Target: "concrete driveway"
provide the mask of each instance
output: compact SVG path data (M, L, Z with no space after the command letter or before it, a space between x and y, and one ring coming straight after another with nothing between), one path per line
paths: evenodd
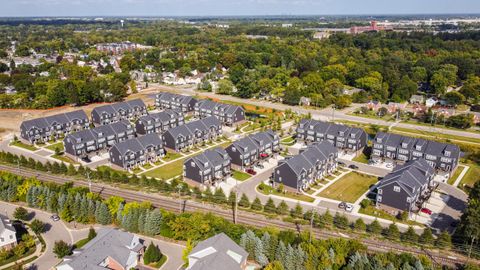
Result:
M51 214L38 210L28 209L31 214L32 212L32 218L38 219L47 224L47 231L42 235L46 243L47 247L46 251L33 263L30 269L47 270L52 268L60 262L61 260L55 257L53 250L54 242L57 241L62 240L70 244L73 244L75 240L70 232L62 221L53 222L50 218ZM15 209L18 205L11 204L3 202L0 202L1 208L8 217L13 218L13 213Z

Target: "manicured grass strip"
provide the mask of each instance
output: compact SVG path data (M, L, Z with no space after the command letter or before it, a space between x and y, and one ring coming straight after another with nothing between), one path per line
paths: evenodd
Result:
M261 193L265 195L275 195L279 196L307 202L314 202L314 198L307 196L303 194L298 194L290 192L287 191L282 193L275 189L270 186L266 185L262 183L258 187L257 185L257 190Z
M456 180L460 174L464 169L466 167L459 165L455 172L452 176L452 177L449 178L447 182L448 184L453 185ZM468 174L468 171L467 172Z
M164 253L160 260L156 263L155 264L155 268L158 269L162 267L163 265L167 260L167 257Z
M66 163L72 164L76 165L74 164L79 164L79 163L66 156L62 155L57 155L55 154L50 157L57 159Z
M30 145L23 143L19 141L15 142L12 142L11 145L23 148L30 151L34 151L38 150L38 148L32 145Z
M467 164L470 168L464 176L461 181L458 187L465 190L466 189L472 188L475 183L480 180L480 166L474 163L474 162L470 162ZM459 167L457 170L460 169Z
M232 170L232 177L237 180L240 181L244 181L250 178L251 176L250 174L243 172L235 170Z
M146 172L144 175L161 179L166 180L182 174L183 170L183 165L184 159L182 159L165 165L153 170Z
M332 199L340 201L344 201L348 202L353 203L368 190L370 186L374 184L378 181L377 177L362 174L355 172L351 172L339 179L334 183L320 193L319 192L318 196Z
M364 153L360 153L359 155L354 158L353 157L353 161L359 162L362 163L368 164L369 159Z
M381 209L377 209L374 205L370 205L365 208L361 208L358 213L360 213L388 220L393 221L399 223L403 223L409 225L414 225L423 226L423 224L410 220L406 221L402 221L396 218L395 216L391 215L383 210Z
M57 142L59 143L52 144L44 148L50 149L48 150L56 151L56 148L58 148L60 152L63 152L64 150L64 146L63 142Z
M76 249L80 249L81 248L88 243L91 239L87 238L83 238L85 239L82 239L78 241L74 244L74 248Z
M168 153L161 159L166 162L177 159L182 157L183 156L179 153L166 152Z
M471 143L480 144L480 139L475 138L471 137L458 136L454 135L439 133L425 131L415 130L405 128L397 127L393 127L392 130L393 132L397 131L400 133L404 132L407 133L413 133L411 134L413 135L408 134L409 136L413 136L415 137L413 134L416 134L416 136L433 139L439 138L437 139L452 140L461 141L467 143Z
M141 167L145 168L143 169L149 169L153 167L150 163L147 163Z

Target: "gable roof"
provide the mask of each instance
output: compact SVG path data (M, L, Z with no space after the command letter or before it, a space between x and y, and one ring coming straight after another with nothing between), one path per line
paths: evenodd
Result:
M307 171L311 169L318 162L323 162L329 158L339 152L329 141L323 141L319 143L315 143L311 145L306 149L297 155L291 158L285 160L281 162L280 166L288 166L294 171L297 176L304 170Z
M162 146L162 141L159 135L154 133L150 134L149 134L135 138L130 139L116 144L112 147L112 150L115 149L119 152L122 156L129 152L131 152L136 153L146 149L149 147L154 146Z
M171 93L165 92L161 92L156 95L156 98L162 100L169 102L177 102L181 104L187 104L192 100L196 101L197 100L190 96L189 96Z
M78 110L70 112L64 113L28 120L22 122L21 126L27 130L34 128L42 129L48 127L52 126L54 124L58 125L59 124L63 125L64 124L69 123L75 120L81 120L88 121L88 118L86 114L83 110Z
M193 136L195 131L208 132L212 126L214 126L218 128L222 126L221 125L217 118L212 116L194 121L189 122L184 124L170 129L165 132L168 133L173 137L175 138L181 135L185 137L189 136Z
M199 166L200 169L203 170L210 168L213 168L224 163L226 161L230 160L230 158L227 153L224 149L220 147L215 147L217 148L207 150L201 153L186 160L185 163L188 162L192 161Z
M224 269L234 270L241 269L240 266L243 261L248 257L248 253L227 236L223 233L220 233L197 244L192 250L188 256L197 260L194 264L189 266L188 270L226 270Z

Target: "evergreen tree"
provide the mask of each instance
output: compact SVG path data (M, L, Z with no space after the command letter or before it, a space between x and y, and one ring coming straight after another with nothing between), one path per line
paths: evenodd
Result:
M145 231L146 221L147 223L147 218L149 214L148 212L146 213L140 213L139 217L137 221L137 226L139 233L141 233L148 234Z
M382 228L380 224L376 218L374 221L370 223L367 227L367 232L378 235L379 234L381 233L382 229Z
M302 218L303 216L303 209L301 205L297 202L296 206L291 211L291 216L294 218Z
M250 202L247 196L243 193L239 202L238 205L245 208L249 208L250 206Z
M229 204L234 205L236 201L236 193L233 191L232 190L229 194L228 201Z
M75 168L71 162L68 167L67 174L67 175L72 176L76 174L77 172Z
M402 240L408 242L412 243L416 243L418 239L418 236L412 226L409 226L407 230L402 235Z
M122 220L123 222L123 217L124 203L120 203L118 206L118 207L116 215L116 222L117 224L121 224Z
M97 222L103 225L111 224L112 220L111 219L111 215L109 211L108 207L105 203L101 202L100 202L99 206L96 210L95 216Z
M96 237L97 234L94 228L92 227L89 228L88 239L90 240Z
M332 226L333 222L333 216L331 215L329 210L327 208L327 210L322 216L320 220L319 227L323 228L324 227L330 228Z
M343 230L347 229L349 224L348 225L348 220L346 216L345 215L341 215L337 212L335 215L334 219L334 223L335 227L336 227Z
M54 244L53 251L57 256L57 258L62 258L66 256L71 254L71 246L65 242L61 240L60 241L56 241Z
M388 239L393 240L398 240L400 236L400 232L397 225L395 223L391 223L388 228L385 230L385 234Z
M264 211L267 213L275 213L277 209L276 208L275 204L272 198L269 198L267 201L267 202L264 207Z
M15 219L25 221L28 219L28 214L29 216L28 210L22 207L17 207L14 211L13 215Z
M258 238L255 238L254 247L255 261L262 266L266 266L268 264L268 260L264 253L264 249L262 241Z
M366 230L366 225L362 218L358 218L355 222L354 225L354 229L357 231L361 232L365 232Z
M446 248L450 248L452 243L451 242L451 238L450 234L446 231L442 231L442 232L438 237L435 242L435 246L436 246L443 249Z
M434 238L432 232L430 228L426 227L423 232L420 236L419 238L419 242L424 245L432 245L434 240Z
M225 194L222 188L217 188L213 196L213 201L216 203L223 204L227 202L227 199Z
M151 242L148 246L145 252L144 257L144 264L147 265L160 261L162 257L163 256L158 247Z
M288 214L288 210L289 210L288 206L284 200L282 200L278 206L277 209L277 214L282 215L286 215Z
M155 236L156 235L160 234L160 230L162 222L162 215L159 209L158 208L151 211L150 212L146 217L144 230L147 235Z
M414 269L417 270L424 270L423 264L422 264L420 260L416 260L415 262Z
M263 209L263 206L259 198L257 197L256 197L251 206L252 211L253 210L260 211Z
M281 262L285 267L285 264L283 263L287 255L287 249L283 241L279 241L278 247L277 247L275 255L275 260Z

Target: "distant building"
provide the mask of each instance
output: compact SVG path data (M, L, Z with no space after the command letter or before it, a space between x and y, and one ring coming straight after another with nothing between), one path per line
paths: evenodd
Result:
M310 119L303 119L298 123L296 140L303 141L307 144L317 142L327 141L329 142L340 150L348 153L352 153L356 154L360 153L367 143L367 134L363 129L342 125Z
M23 121L20 126L20 136L23 141L32 144L34 143L45 142L52 138L56 139L65 135L70 132L89 128L90 123L86 113L82 110L75 111L39 118Z
M231 171L230 167L231 163L231 159L223 148L218 147L213 149L205 151L198 155L192 157L185 160L183 168L184 172L183 171L184 180L189 183L195 185L203 185L207 186L211 185L215 185L219 182L224 181L226 177L231 175Z
M131 52L137 50L142 50L151 48L151 46L147 46L126 41L127 42L113 43L101 43L96 45L96 49L99 51L107 53L116 54L122 54L125 52Z
M186 114L193 111L197 102L197 101L194 97L165 92L161 92L156 95L155 100L155 104L156 108L161 109L170 109L179 110Z
M205 98L204 100L200 100L196 103L194 108L195 112L195 116L199 118L203 118L211 116L214 116L221 121L222 124L229 126L238 125L246 121L245 110L240 106L214 102Z
M405 103L389 102L387 106L387 109L390 114L392 114L396 113L405 109L407 104Z
M109 151L110 162L117 167L122 169L129 170L136 167L150 163L156 162L159 158L163 157L165 153L160 135L152 133L115 144Z
M410 103L413 104L423 104L425 100L424 96L422 95L412 95L410 99Z
M208 239L198 243L192 250L188 256L189 265L185 270L245 270L247 267L247 263L248 253L222 232Z
M104 269L129 270L136 267L140 258L144 251L144 247L139 237L133 234L115 229L100 229L95 238L91 240L82 248L74 250L72 255L63 258L63 262L56 266L56 270L69 270Z
M301 106L310 106L311 102L311 99L307 97L303 97L303 95L300 99L299 104Z
M377 187L376 203L378 207L396 216L400 212L410 212L420 210L423 202L427 200L435 187L433 179L434 175L434 170L425 159L421 158L416 160L412 160L402 165L396 167L393 171L383 178L380 181Z
M430 108L434 106L439 102L437 98L433 97L426 99L425 104L427 108Z
M272 175L274 183L279 184L283 184L285 188L294 192L299 192L302 190L306 190L312 184L333 172L337 166L338 151L330 142L325 141L312 144L298 155L279 161L277 166L274 170Z
M4 249L8 250L12 248L17 244L16 231L7 217L0 215L0 250Z
M353 34L358 34L366 32L374 32L387 31L391 31L394 29L390 26L382 26L378 25L377 21L371 21L371 22L370 26L352 26L350 29L350 33Z
M379 111L377 110L381 108L381 102L376 100L370 100L366 105L367 109L373 111Z
M132 100L105 105L94 108L91 113L92 122L99 125L104 125L116 122L123 120L127 120L131 121L135 119L148 114L147 107L144 102L140 98Z

